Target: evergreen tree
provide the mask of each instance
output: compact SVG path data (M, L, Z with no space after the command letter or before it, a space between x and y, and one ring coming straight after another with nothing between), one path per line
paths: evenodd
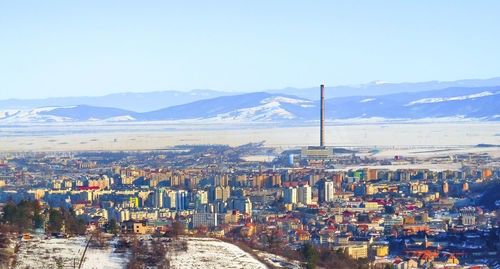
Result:
M49 211L48 231L51 233L57 233L61 232L63 226L63 222L64 220L63 215L61 211L57 209L51 208Z
M116 219L112 218L112 219L108 221L107 226L107 232L115 235L119 233L120 229L120 228L117 223Z

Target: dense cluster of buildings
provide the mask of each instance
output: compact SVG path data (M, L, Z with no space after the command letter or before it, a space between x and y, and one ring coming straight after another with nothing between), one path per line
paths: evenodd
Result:
M239 156L254 153L255 147L208 147L189 147L163 152L135 153L88 153L15 154L5 155L0 162L0 207L12 199L16 201L25 198L36 199L45 207L71 207L79 217L85 219L89 227L103 227L111 218L119 222L123 233L154 233L168 231L176 221L182 223L187 230L205 233L214 236L227 237L267 248L284 248L297 249L306 244L329 247L346 253L354 259L368 259L374 268L384 268L388 265L398 268L485 265L498 259L500 247L499 217L494 206L481 205L485 186L498 183L500 170L496 159L480 154L459 155L447 158L446 162L460 163L462 168L455 170L403 169L390 167L404 163L418 164L420 160L396 158L374 160L369 158L362 159L352 152L332 156L334 151L310 148L299 152L285 152L271 163L245 162ZM360 169L337 169L338 165L360 165ZM439 157L424 160L435 163L444 161Z

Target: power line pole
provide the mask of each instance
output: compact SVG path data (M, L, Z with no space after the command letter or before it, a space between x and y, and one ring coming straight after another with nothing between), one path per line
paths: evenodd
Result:
M80 269L83 263L84 258L86 253L86 251L89 245L93 235L91 235L90 238L89 238L83 253L79 264L78 269Z

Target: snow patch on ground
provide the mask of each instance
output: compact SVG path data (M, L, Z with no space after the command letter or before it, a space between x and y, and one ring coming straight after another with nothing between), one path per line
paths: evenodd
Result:
M286 103L296 104L303 103L311 103L311 101L307 100L292 98L285 97L281 96L278 96L274 97L267 98L261 101L261 103L265 104L267 103L276 102L281 103L279 102Z
M417 119L401 118L395 118L373 117L362 117L343 119L326 119L326 123L345 124L351 125L358 124L386 123L401 123L405 124L412 123L447 123L454 122L458 123L473 122L481 122L485 118L467 118L463 115L458 115L451 117L446 117L424 118ZM320 122L318 121L309 121L312 122Z
M236 246L216 239L208 238L187 238L188 250L185 252L170 253L169 257L172 268L234 268L263 269L267 268L264 264L254 258L248 253Z
M249 162L271 162L275 160L277 156L273 155L259 154L261 155L256 155L242 156L241 159L242 159Z
M425 98L410 102L404 106L409 106L417 104L434 103L449 101L453 101L471 99L477 98L494 95L498 94L498 92L493 93L489 91L485 91L480 93L462 96L451 97L433 98Z
M31 109L25 110L8 110L0 111L0 118L2 122L11 123L17 123L40 122L63 122L71 120L70 118L51 115L42 115L38 113L42 112L49 111L60 108L62 107L44 107L42 108ZM72 108L70 107L64 107L67 108Z
M0 119L12 116L16 114L17 112L18 114L20 110L4 110L0 111Z
M272 101L259 106L248 108L239 109L235 111L221 114L217 115L213 120L225 121L229 120L241 122L262 121L268 121L274 118L279 118L292 119L296 116L280 107L280 103L276 101Z
M260 258L265 260L265 261L270 263L274 266L280 268L285 268L298 269L302 268L301 266L301 262L299 261L294 260L290 260L281 256L276 255L271 253L258 251L257 254Z
M135 118L129 115L124 115L126 116L122 116L112 117L105 120L107 121L132 121L136 120Z
M59 264L64 268L77 268L86 245L87 241L86 237L60 238L54 238L34 237L34 238L20 241L20 248L17 254L15 268L57 268ZM83 268L91 269L96 268L108 268L112 269L125 268L128 262L128 257L123 254L118 254L113 252L114 248L110 247L105 249L95 249L88 247L82 267Z
M54 124L45 126L28 125L16 127L0 127L0 152L25 151L123 150L152 150L160 148L169 148L176 145L195 144L223 144L235 146L264 141L266 146L289 149L319 144L318 126L276 127L271 124L237 125L231 122L221 125L216 125L206 120L200 120L195 126L163 122L159 123L151 122L142 125L131 122L125 122L121 125L116 124L102 125L95 123L77 123L65 125ZM477 152L491 151L500 153L500 147L488 148L482 148L472 147L478 144L500 145L500 122L450 122L444 123L383 124L377 123L355 124L340 122L326 125L326 142L328 146L355 148L359 147L372 149L376 148L381 149L390 148L396 150L403 148L425 148L437 146L441 148L445 146L461 146ZM391 156L398 155L409 156L404 152L393 152ZM449 155L445 152L438 152L439 155Z

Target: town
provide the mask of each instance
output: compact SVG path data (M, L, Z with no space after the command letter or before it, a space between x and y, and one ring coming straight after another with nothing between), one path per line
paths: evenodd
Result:
M498 268L500 246L499 215L500 201L499 160L486 153L461 153L422 157L395 156L378 158L375 150L349 148L311 147L278 151L260 142L234 147L215 145L180 146L150 152L77 152L3 153L0 162L0 202L2 227L16 223L15 209L27 201L37 203L39 216L16 231L2 232L2 242L15 235L27 238L43 234L55 237L64 237L99 230L121 234L151 235L171 233L178 225L188 234L215 238L300 261L307 268L347 268ZM75 221L67 218L58 224L54 220L57 215L67 216L73 214ZM449 169L449 164L460 164L460 169Z

